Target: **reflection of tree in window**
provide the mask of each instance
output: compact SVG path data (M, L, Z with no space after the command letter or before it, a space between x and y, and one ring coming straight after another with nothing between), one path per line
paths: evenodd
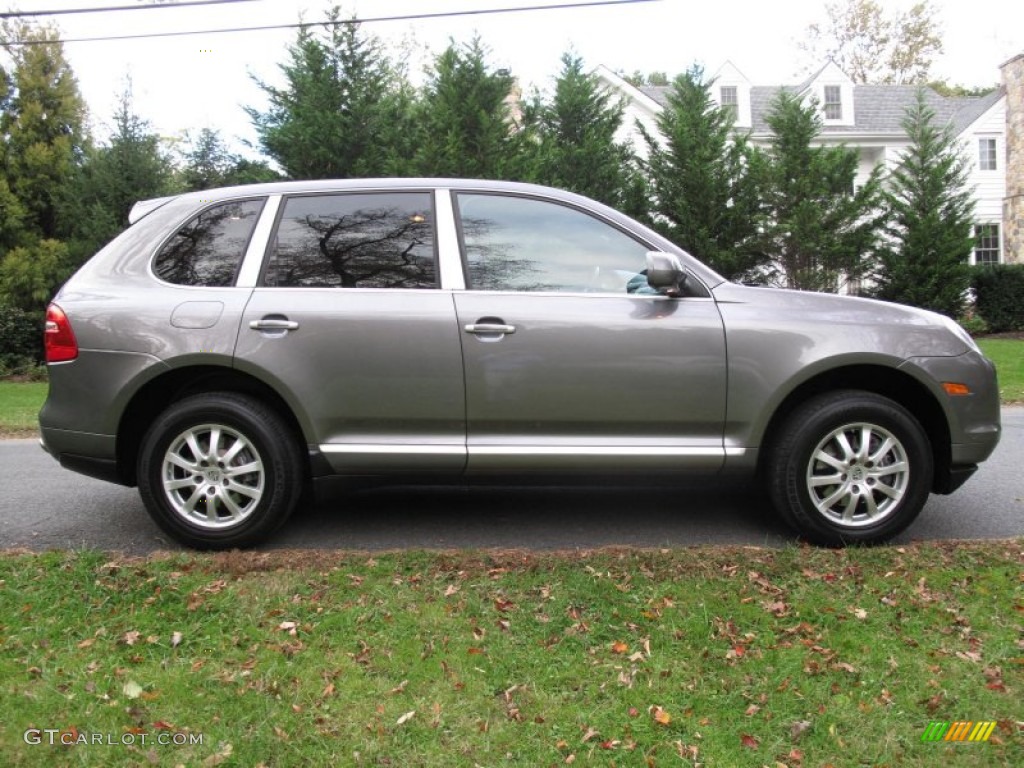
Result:
M400 195L342 195L296 198L289 200L277 237L277 244L266 278L267 285L316 287L431 288L436 286L432 227L428 194Z
M262 207L262 201L245 201L217 206L201 213L178 231L159 252L154 263L154 271L159 278L175 284L194 286L227 286L234 282L236 272L243 257L258 214Z
M467 263L469 287L474 290L626 292L629 281L644 269L646 247L614 227L586 213L568 206L524 197L465 193L458 196L458 206Z
M531 258L514 258L515 244L496 242L494 232L498 227L493 219L462 217L461 222L464 241L466 245L469 287L475 290L501 290L534 291L557 290L558 286L554 286L532 279L542 271Z

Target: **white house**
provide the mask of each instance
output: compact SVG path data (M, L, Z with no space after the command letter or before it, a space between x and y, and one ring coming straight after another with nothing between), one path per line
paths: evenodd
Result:
M790 85L755 85L729 61L713 75L712 96L718 104L735 112L736 130L747 133L755 145L766 145L772 137L765 118L779 89L798 94L808 103L815 99L822 112L823 129L818 141L822 144L843 144L860 152L860 179L865 179L877 164L892 169L909 143L901 124L907 107L916 101L916 85L857 85L834 63L830 61L802 83ZM951 124L970 163L970 184L974 189L977 243L971 263L996 263L1024 261L1016 220L1021 214L1011 215L1013 195L1007 196L1007 108L1009 88L1011 109L1019 109L1022 99L1015 89L1021 88L1024 54L1003 65L1003 86L982 97L960 98L943 97L931 89L925 89L926 100L940 122ZM628 139L642 156L647 147L636 126L639 122L652 135L657 136L656 118L666 104L670 87L635 87L604 66L595 71L606 87L625 96L625 115L619 139ZM1009 177L1020 179L1024 169L1011 167ZM1009 158L1019 165L1022 152L1010 151ZM1004 236L1009 228L1011 236L1009 244Z

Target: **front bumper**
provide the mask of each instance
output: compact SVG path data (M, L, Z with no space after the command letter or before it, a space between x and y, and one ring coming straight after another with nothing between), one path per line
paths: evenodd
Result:
M900 367L930 387L943 410L949 431L949 458L946 467L938 467L933 490L938 493L951 493L961 486L994 451L1001 437L1001 425L999 391L994 364L979 352L973 350L955 357L926 357L909 359ZM942 385L945 381L967 385L970 394L959 396L947 395Z

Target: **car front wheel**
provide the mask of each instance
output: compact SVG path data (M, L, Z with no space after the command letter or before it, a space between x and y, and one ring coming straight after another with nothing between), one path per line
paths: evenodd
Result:
M181 544L198 549L222 549L251 546L265 539L285 521L294 507L302 486L302 466L294 440L288 440L291 430L277 413L254 398L234 393L211 393L192 396L173 404L157 418L144 439L138 462L139 493L157 525Z
M898 403L873 393L851 390L823 394L798 407L786 420L769 457L769 479L772 498L782 518L810 541L831 546L853 543L874 543L885 541L909 526L920 512L929 495L933 479L933 458L928 438L917 420Z

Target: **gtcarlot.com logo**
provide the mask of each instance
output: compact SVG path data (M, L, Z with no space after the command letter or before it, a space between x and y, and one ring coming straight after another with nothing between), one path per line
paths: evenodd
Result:
M203 744L203 734L162 731L155 733L138 733L128 732L117 734L111 733L79 731L76 727L66 729L27 729L22 736L27 745L74 746L184 746Z

